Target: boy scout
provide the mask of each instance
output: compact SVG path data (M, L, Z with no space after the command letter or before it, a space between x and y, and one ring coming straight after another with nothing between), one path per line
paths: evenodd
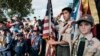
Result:
M64 19L64 22L60 22L58 26L58 32L59 32L58 36L59 34L58 41L55 41L51 40L47 42L52 45L57 45L57 56L70 56L70 47L69 49L70 45L68 45L72 42L70 41L71 39L72 23L73 21L70 20L70 18L72 10L70 7L65 7L67 8L63 8L62 11L62 13L56 18L59 19L62 15Z
M78 26L80 33L73 41L72 55L73 56L100 56L100 41L95 37L93 37L93 35L91 31L92 27L93 27L93 23L94 23L93 19L91 15L84 15L81 19L77 21Z
M2 29L0 32L1 33L0 36L0 50L2 54L2 55L0 53L0 56L7 56L11 56L11 44L12 46L11 41L11 35L9 30L7 29Z
M39 34L39 29L37 28L36 30L34 27L33 32L31 38L31 56L40 56L40 55L42 51L42 39L40 35Z
M5 46L5 40L4 36L5 38L4 34L4 30L0 30L0 56L2 56L2 48L6 47Z
M26 42L23 38L23 34L22 33L18 33L17 35L17 39L14 41L16 41L14 51L16 52L15 56L24 56L27 48L27 46Z

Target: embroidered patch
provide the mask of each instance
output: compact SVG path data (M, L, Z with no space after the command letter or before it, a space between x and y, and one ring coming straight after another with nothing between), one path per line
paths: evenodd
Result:
M91 46L95 43L94 42L93 40L89 40L88 43L89 46Z

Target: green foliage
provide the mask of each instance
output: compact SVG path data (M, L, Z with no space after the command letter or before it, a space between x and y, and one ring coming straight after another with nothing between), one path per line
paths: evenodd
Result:
M31 1L33 0L0 0L0 8L6 9L4 8L11 9L11 12L7 13L10 15L17 13L20 13L22 18L24 16L25 16L30 13L31 5Z
M6 24L4 23L8 20L5 18L1 18L0 16L0 23Z

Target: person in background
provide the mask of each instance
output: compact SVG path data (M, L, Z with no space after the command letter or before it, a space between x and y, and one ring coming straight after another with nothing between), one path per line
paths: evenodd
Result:
M31 37L31 33L30 29L25 29L23 33L24 35L24 39L26 40L27 46L26 55L29 56L31 52L30 53L31 45L31 39L30 35Z
M24 37L22 33L18 33L17 35L17 39L14 40L16 41L14 51L15 49L15 56L24 56L27 48L27 44L25 40L22 38Z
M12 42L12 38L11 33L9 29L5 28L6 29L2 29L1 32L1 36L2 36L0 42L1 42L1 46L0 50L2 53L2 55L0 56L11 56L11 52ZM3 34L4 35L2 35L2 34Z
M34 28L33 31L31 38L31 56L39 56L41 54L42 50L42 38L39 34L39 30L36 28Z
M11 52L12 42L12 37L11 33L9 29L5 29L5 40L4 38L5 42L5 46L6 47L2 48L3 56L11 56Z
M3 55L2 48L6 47L5 46L5 32L2 28L0 31L0 56L2 56Z
M13 27L12 26L12 23L10 19L8 19L6 23L6 27L9 28Z

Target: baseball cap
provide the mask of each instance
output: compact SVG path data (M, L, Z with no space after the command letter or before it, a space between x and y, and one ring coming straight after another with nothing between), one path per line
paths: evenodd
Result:
M94 22L94 21L92 16L87 14L83 16L77 21L77 24L80 24L82 22L87 22L91 24L92 26Z

